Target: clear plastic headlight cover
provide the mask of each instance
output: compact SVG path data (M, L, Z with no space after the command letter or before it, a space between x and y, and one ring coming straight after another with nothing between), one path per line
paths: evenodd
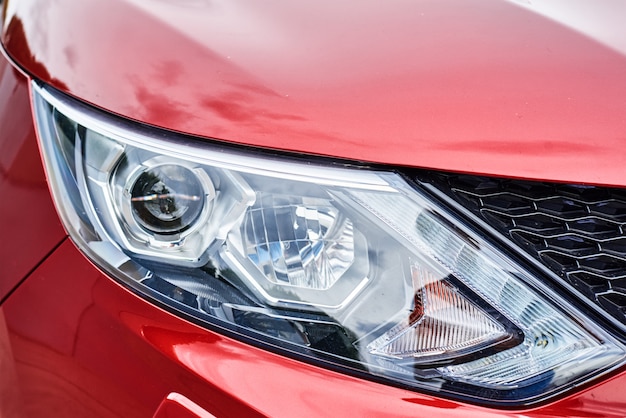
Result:
M622 346L572 306L457 219L396 173L322 164L217 145L143 127L109 116L34 83L32 87L36 119L48 175L59 212L72 239L89 258L117 279L184 316L277 350L389 382L484 404L526 405L548 398L615 368L625 358Z

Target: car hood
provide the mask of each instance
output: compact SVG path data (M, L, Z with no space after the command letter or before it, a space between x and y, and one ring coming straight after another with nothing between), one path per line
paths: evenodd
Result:
M6 1L2 41L10 57L31 75L95 105L142 122L177 131L244 144L377 163L516 177L605 184L626 185L626 27L621 23L626 10L622 1L590 1L408 0L344 2L333 0L312 2L223 0L81 0L10 0Z

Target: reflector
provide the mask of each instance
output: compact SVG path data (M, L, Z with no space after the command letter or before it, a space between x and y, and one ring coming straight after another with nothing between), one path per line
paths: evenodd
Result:
M267 192L257 192L254 205L248 209L239 229L228 235L228 249L223 255L230 267L247 280L247 286L273 305L298 305L298 309L315 310L321 308L336 309L350 300L366 285L369 266L366 240L354 227L353 220L337 207L332 199L309 196L298 196Z
M344 216L327 200L309 198L307 199L266 194L258 198L256 204L247 212L242 233L247 256L271 282L304 288L324 290L329 289L348 269L354 260L354 238L352 221Z

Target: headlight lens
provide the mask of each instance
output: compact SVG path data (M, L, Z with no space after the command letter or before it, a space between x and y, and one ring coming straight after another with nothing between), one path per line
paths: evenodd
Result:
M149 168L143 169L135 176L130 177L130 186L124 188L125 192L122 196L126 211L132 214L129 224L135 223L147 233L156 236L162 235L166 236L180 234L194 225L198 224L199 216L205 207L210 205L211 194L212 184L210 180L204 184L200 179L203 173L201 170L197 175L193 170L180 165L164 164ZM126 207L130 201L131 208Z
M297 159L246 152L149 129L101 113L48 88L32 84L33 98L39 135L53 194L68 232L83 252L112 276L183 315L289 353L295 353L389 381L478 402L526 405L552 396L617 366L624 359L624 350L613 338L584 319L573 307L433 201L416 185L410 185L396 173L316 164Z

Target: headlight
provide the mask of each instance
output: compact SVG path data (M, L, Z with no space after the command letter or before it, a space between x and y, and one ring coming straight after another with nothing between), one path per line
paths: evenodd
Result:
M477 402L523 405L542 400L615 368L624 359L624 349L612 337L583 318L585 316L430 198L426 192L394 172L322 164L208 143L126 122L90 108L48 88L32 84L33 98L41 145L56 204L73 241L91 259L114 277L181 315L301 358L317 360L389 382Z

